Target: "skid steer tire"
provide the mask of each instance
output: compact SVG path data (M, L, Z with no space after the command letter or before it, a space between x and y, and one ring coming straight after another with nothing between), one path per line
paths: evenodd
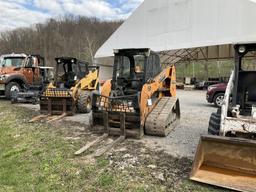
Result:
M208 134L213 135L219 135L220 129L221 115L217 113L212 113L210 118L208 130Z
M92 108L92 102L91 104L92 99L91 96L91 92L87 91L81 91L81 92L78 99L77 104L77 109L79 113L90 113Z

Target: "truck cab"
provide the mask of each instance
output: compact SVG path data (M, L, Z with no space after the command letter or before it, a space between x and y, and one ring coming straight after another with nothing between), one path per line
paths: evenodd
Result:
M11 92L16 91L18 92L27 86L29 86L41 83L40 72L39 66L44 66L44 58L38 55L30 55L28 56L24 54L12 54L10 55L5 55L1 56L0 62L0 94L4 96L9 99L11 98Z

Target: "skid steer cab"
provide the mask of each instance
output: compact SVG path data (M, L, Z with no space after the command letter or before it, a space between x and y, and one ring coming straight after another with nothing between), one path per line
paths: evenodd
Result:
M91 110L92 92L99 89L99 68L96 66L89 66L88 62L81 61L75 58L66 57L55 58L56 62L55 75L54 80L45 90L41 96L40 101L40 109L42 114L55 115L72 115L77 112L82 113L89 113Z
M256 191L256 108L256 43L254 44L243 44L235 45L235 68L228 83L222 107L217 113L213 113L210 118L208 131L209 135L201 137L194 163L193 169L191 175L191 179L197 181L241 191L248 191L252 192Z
M123 49L114 51L115 55L114 60L113 75L112 79L105 82L101 90L101 94L93 93L92 114L92 129L98 131L100 130L109 135L123 136L125 137L140 138L145 134L159 136L166 136L169 132L175 128L177 121L180 117L180 110L179 101L176 97L176 76L175 67L171 66L163 70L161 68L159 55L149 49Z

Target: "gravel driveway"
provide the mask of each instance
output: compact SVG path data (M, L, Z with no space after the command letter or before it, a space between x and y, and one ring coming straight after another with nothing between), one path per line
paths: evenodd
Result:
M166 152L174 156L180 157L184 157L193 158L199 139L201 134L207 134L208 123L211 113L217 110L214 106L206 102L206 91L186 91L178 90L178 96L180 100L181 108L181 120L179 125L168 137L164 138L159 138L146 136L142 141L144 143L148 146L153 147L157 149L162 149Z

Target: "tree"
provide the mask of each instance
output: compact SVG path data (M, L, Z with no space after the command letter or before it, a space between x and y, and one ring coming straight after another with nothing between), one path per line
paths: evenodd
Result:
M19 28L11 31L7 31L0 33L0 54L16 53L39 54L45 57L46 64L49 66L53 66L55 62L54 58L62 56L67 56L79 58L79 59L88 61L92 64L93 58L97 50L109 37L120 25L123 21L103 21L96 18L91 18L79 16L74 16L68 15L63 17L59 17L55 19L50 19L45 23L39 23L27 28Z

